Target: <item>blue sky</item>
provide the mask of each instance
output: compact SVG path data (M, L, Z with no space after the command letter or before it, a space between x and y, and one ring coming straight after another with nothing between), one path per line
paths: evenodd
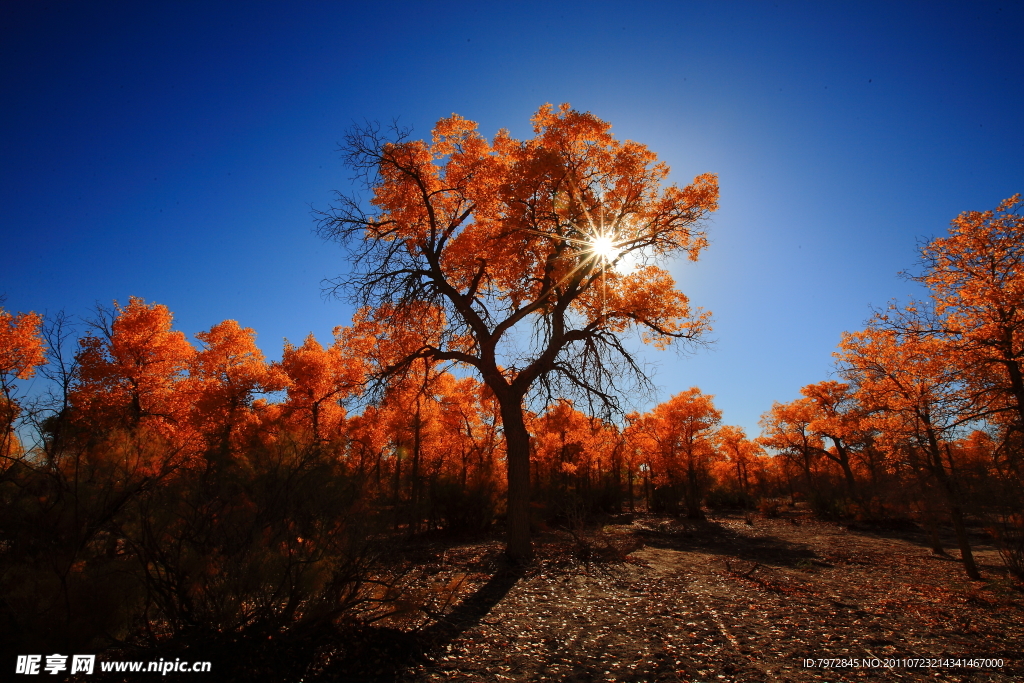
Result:
M529 136L529 117L541 104L567 102L611 122L616 136L645 143L670 165L679 185L706 171L719 174L722 206L708 227L712 244L699 263L675 263L671 270L693 303L715 312L715 348L690 356L648 350L662 399L695 385L714 395L726 421L756 433L758 417L775 401L793 400L801 386L830 377L833 350L843 330L860 329L873 306L915 292L896 272L914 267L918 242L942 233L960 211L987 209L1024 188L1024 5L1018 3L861 2L397 3L289 2L203 3L4 2L0 7L0 224L4 248L0 285L8 310L87 314L91 306L136 296L168 305L189 336L229 317L255 329L266 356L278 358L284 337L299 344L310 331L326 343L334 326L349 322L350 307L321 297L320 281L346 270L340 250L314 236L311 209L326 209L334 190L347 190L349 174L337 154L338 142L352 122L397 119L425 137L436 120L453 112L479 122L486 136L506 126L518 137Z

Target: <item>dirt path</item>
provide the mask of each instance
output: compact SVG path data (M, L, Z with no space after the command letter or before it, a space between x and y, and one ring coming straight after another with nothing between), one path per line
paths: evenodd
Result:
M738 516L687 526L666 520L647 520L606 528L604 538L619 546L644 544L621 562L567 563L562 540L540 546L542 559L529 573L509 583L488 610L439 641L429 660L405 671L399 678L410 681L806 681L887 680L1024 681L1024 595L1001 580L994 550L979 544L977 557L989 582L968 583L957 561L931 555L921 537L911 532L887 534L856 532L806 519L759 520L751 528ZM863 666L863 660L907 659L1003 658L1004 667L933 666L928 668ZM819 659L859 659L862 665L822 669Z

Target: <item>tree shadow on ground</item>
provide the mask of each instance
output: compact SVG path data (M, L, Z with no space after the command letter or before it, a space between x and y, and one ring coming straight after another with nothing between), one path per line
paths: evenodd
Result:
M843 524L847 530L863 535L905 542L928 549L931 549L931 539L926 529L914 521L905 519L894 519L877 521L854 521ZM992 535L983 525L976 523L967 523L967 531L972 547L984 548L992 547ZM937 529L940 541L945 548L956 548L957 541L953 527L950 523L943 521L938 524Z
M210 661L217 680L226 683L278 683L282 681L301 681L305 683L381 683L401 680L410 669L432 661L432 656L465 631L478 624L526 573L526 568L513 565L502 557L494 564L489 580L437 620L418 630L410 630L372 625L350 625L337 627L328 623L281 633L251 633L239 636L216 633L206 633L171 640L157 647L141 649L127 648L117 653L117 660L154 661ZM96 679L98 683L125 683L138 679L138 674L101 673L97 670L96 675L74 680ZM196 675L171 672L160 677L166 681L194 681Z
M502 564L485 584L464 599L449 612L420 630L411 632L388 628L369 627L347 631L335 651L326 655L324 662L313 675L303 679L310 682L364 682L373 683L398 680L403 672L416 665L432 663L432 654L441 650L465 631L477 625L526 573L526 569L502 560Z
M654 526L644 526L634 532L648 546L654 548L707 553L727 558L783 567L796 567L802 562L819 559L814 551L807 544L790 542L772 535L747 536L734 531L716 521L704 520L700 521L688 521L682 524L664 523Z
M422 643L432 648L437 648L443 646L480 622L526 573L526 567L506 563L493 575L489 581L465 599L449 613L420 632L419 636Z

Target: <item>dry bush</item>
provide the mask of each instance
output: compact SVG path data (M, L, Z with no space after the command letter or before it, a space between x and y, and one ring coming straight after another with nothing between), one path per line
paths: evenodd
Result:
M783 507L782 503L778 499L772 498L763 498L758 501L757 508L760 514L767 518L777 518L781 515Z

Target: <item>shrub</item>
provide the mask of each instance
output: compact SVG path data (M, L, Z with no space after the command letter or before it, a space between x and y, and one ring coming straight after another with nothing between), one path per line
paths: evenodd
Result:
M851 516L851 507L849 501L843 497L821 492L816 492L810 496L809 505L814 514L820 519L835 521L845 519Z
M779 500L774 498L763 498L758 501L757 508L760 514L767 518L778 518L781 514L783 506Z
M1005 566L1013 576L1020 580L1024 581L1024 516L1018 515L1010 515L1003 518L998 522L987 529L995 540L998 551Z
M736 489L722 486L717 486L710 491L706 498L706 502L709 507L719 509L746 509L750 507L750 502L749 497L745 496L742 492Z

